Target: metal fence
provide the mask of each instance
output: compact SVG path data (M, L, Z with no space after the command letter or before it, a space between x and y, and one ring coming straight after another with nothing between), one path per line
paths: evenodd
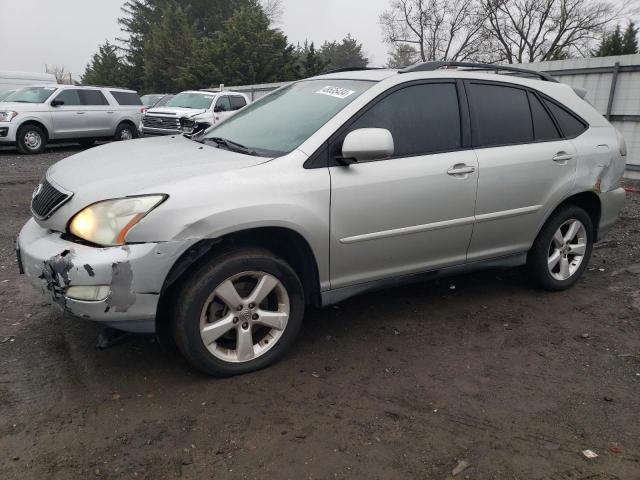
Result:
M640 54L630 55L563 60L523 64L519 66L526 68L549 73L562 82L575 87L587 89L586 99L597 109L610 120L613 125L624 135L628 149L628 169L640 170ZM289 82L225 87L223 89L244 92L254 101ZM220 89L209 89L215 91Z

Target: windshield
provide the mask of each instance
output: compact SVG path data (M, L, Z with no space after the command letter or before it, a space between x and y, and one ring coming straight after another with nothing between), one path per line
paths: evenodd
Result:
M196 109L207 109L211 106L214 96L192 92L181 92L166 103L167 107L189 108Z
M154 104L154 107L158 107L165 106L173 97L174 99L174 95L166 95L163 97L158 101Z
M0 101L4 101L3 100L14 92L14 90L8 90L10 91L6 91L0 92Z
M142 104L148 107L154 106L163 96L162 94L149 94L141 97L140 98Z
M334 116L375 83L367 81L318 79L298 82L282 88L243 109L223 123L208 130L202 138L223 138L244 146L262 156L279 156L290 152L299 146Z
M57 89L57 87L28 87L17 90L4 99L3 101L8 102L37 103L44 103Z

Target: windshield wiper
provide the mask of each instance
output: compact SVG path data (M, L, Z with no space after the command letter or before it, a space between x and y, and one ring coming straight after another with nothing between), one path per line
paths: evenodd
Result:
M257 152L254 151L243 145L233 141L220 137L206 137L201 140L202 143L209 141L216 143L219 147L221 145L225 147L229 150L237 153L241 153L249 155L258 156Z

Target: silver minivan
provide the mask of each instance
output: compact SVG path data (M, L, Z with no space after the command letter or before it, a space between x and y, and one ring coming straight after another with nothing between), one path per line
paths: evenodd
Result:
M136 92L127 89L66 85L42 85L26 87L15 91L0 103L0 144L15 144L21 153L33 154L42 152L48 142L78 142L84 145L91 145L97 140L104 139L127 140L139 137L139 126L144 108Z
M521 266L535 286L551 291L569 289L585 271L595 242L613 227L626 196L620 182L626 164L625 141L603 116L569 87L544 74L508 67L434 62L399 70L381 69L337 72L291 83L239 111L235 116L190 139L180 135L109 144L68 158L52 166L33 195L31 218L18 237L18 258L31 283L67 313L122 330L155 333L173 340L189 362L210 375L231 375L263 368L286 354L300 329L306 306L328 306L359 293L486 267Z

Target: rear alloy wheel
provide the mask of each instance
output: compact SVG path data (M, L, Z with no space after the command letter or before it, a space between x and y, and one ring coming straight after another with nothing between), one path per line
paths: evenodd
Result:
M35 125L26 125L19 128L16 136L18 150L24 154L38 154L44 151L46 143L46 136L43 130L39 127Z
M135 134L135 130L133 126L129 124L123 123L117 126L114 138L117 141L123 141L130 140L136 138Z
M176 296L176 307L173 317L174 338L181 352L197 368L210 375L226 376L250 372L267 366L285 354L292 344L300 328L304 311L304 298L301 284L296 274L287 263L267 251L255 249L239 249L216 256L207 264L197 269L181 287Z
M531 280L539 286L547 290L557 291L566 289L573 285L586 269L593 247L593 226L591 218L584 209L577 206L570 205L562 208L552 215L540 232L528 254L525 270Z

